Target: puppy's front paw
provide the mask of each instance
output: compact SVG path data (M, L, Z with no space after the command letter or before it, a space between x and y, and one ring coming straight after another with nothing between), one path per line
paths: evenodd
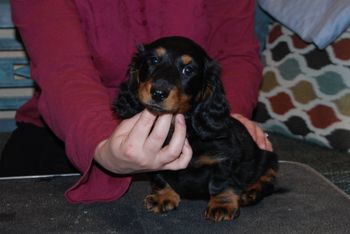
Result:
M239 197L232 190L228 190L217 195L211 197L206 210L204 214L205 218L216 222L225 221L229 221L239 216L240 212L238 203Z
M225 221L229 221L234 219L239 216L240 212L240 210L238 207L236 208L226 205L221 205L217 204L217 206L212 206L210 207L208 206L204 214L206 219L211 220L216 222Z
M172 189L168 187L158 191L154 194L147 195L144 200L144 205L147 210L151 212L158 213L163 213L175 209L179 206L180 200L180 196Z

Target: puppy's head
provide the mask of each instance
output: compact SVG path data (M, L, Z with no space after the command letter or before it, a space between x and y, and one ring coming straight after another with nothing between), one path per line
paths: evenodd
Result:
M220 69L216 62L212 60L202 48L190 39L179 37L166 37L155 41L149 44L140 46L137 52L133 58L129 68L129 76L127 81L122 86L115 107L120 117L125 118L130 117L145 108L158 115L165 113L180 113L184 114L187 120L191 122L195 131L200 131L209 127L204 125L212 125L212 122L220 121L222 115L229 115L228 106L225 99L222 85L219 77L220 73Z
M194 100L199 98L204 87L205 83L205 73L206 67L210 60L205 51L192 41L188 39L179 37L169 37L160 39L152 43L139 48L138 55L135 62L131 68L131 72L137 73L136 79L139 84L138 91L138 98L143 105L151 111L158 114L165 113L185 113L190 110Z

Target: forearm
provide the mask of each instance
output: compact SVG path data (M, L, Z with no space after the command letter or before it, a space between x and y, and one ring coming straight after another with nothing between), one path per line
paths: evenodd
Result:
M11 1L14 21L19 30L29 55L31 63L31 75L40 88L39 105L39 111L45 122L54 132L58 136L65 141L67 152L74 164L82 171L86 170L92 158L81 159L82 155L92 155L97 143L111 134L116 125L110 109L110 98L106 89L100 82L100 78L92 62L89 48L74 5L71 1L58 0L54 1L33 1L28 0L24 1Z
M40 115L57 136L64 141L67 154L73 164L82 172L82 176L78 182L66 192L67 199L71 202L84 202L109 201L117 199L127 191L131 178L111 176L94 164L93 158L97 145L112 134L117 125L116 121L110 108L111 104L111 96L106 88L102 84L100 76L93 63L92 56L85 34L81 25L81 20L73 2L68 0L30 0L20 1L15 0L11 1L14 24L18 27L31 61L31 76L35 81L39 88L38 107Z
M210 6L207 7L211 28L215 29L210 32L208 48L209 54L218 61L222 67L222 79L224 84L226 95L229 101L233 112L242 114L247 117L251 117L252 112L257 100L260 83L262 79L262 67L259 55L259 45L255 35L254 27L255 1L251 0L237 1L233 4L229 1L212 2Z

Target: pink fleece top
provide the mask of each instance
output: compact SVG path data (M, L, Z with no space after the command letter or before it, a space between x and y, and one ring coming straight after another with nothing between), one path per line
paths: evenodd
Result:
M111 112L111 102L116 95L118 86L125 78L126 70L137 45L149 42L163 36L179 35L189 37L201 45L221 64L223 71L222 77L232 112L237 112L249 117L256 103L259 85L261 80L261 65L258 53L258 45L254 32L254 19L255 1L251 0L175 0L16 0L11 0L13 20L19 30L30 58L31 76L39 86L32 99L18 110L16 117L17 121L33 123L38 126L48 125L58 137L65 142L66 152L72 163L81 171L82 175L78 182L65 193L67 199L72 203L81 202L110 201L121 197L127 190L131 181L131 177L113 176L107 174L94 164L93 155L97 144L111 135L118 123Z

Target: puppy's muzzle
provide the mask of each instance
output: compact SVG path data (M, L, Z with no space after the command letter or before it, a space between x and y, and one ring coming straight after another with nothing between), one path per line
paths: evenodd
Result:
M170 91L168 89L160 88L159 88L152 86L150 90L150 94L152 98L152 100L158 103L164 101L169 95Z

